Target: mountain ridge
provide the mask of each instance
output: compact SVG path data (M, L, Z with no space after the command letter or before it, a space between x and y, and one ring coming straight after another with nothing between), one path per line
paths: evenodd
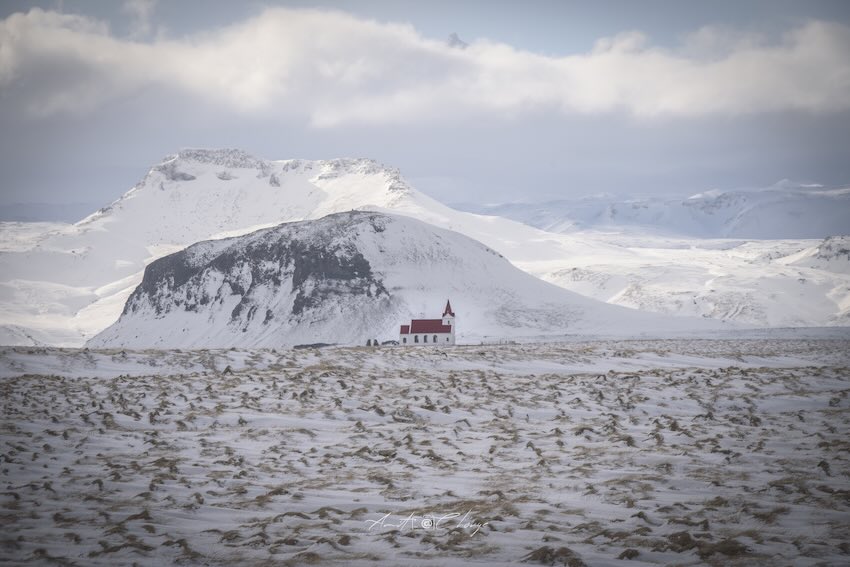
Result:
M484 205L458 204L459 209L480 214L496 214L548 231L563 233L578 233L585 230L640 230L663 236L711 238L784 239L826 238L830 236L850 234L850 187L841 186L832 188L783 180L770 187L730 191L710 190L683 198L643 198L619 200L609 195L592 196L575 199L548 201L540 203L509 203Z

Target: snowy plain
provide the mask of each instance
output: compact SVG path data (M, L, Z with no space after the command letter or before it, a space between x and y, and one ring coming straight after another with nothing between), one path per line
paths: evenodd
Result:
M850 559L850 395L850 341L846 338L604 340L424 348L368 348L148 351L8 347L0 350L0 425L2 429L0 562L7 564L116 565L271 565L517 565L842 565Z

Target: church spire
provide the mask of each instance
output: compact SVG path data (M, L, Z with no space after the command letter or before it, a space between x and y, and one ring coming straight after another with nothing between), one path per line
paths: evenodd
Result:
M451 305L449 300L448 299L443 313L443 317L447 316L448 315L454 317L455 315L453 311L452 310Z

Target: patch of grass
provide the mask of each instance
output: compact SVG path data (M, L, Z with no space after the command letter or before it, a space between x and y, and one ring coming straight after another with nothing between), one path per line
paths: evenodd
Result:
M569 567L586 567L587 564L573 551L566 547L562 547L555 549L548 546L543 546L526 555L522 560L524 562L533 562L553 566L557 564Z
M786 514L791 510L786 506L780 506L766 512L751 512L752 516L763 522L767 524L774 524L779 516Z

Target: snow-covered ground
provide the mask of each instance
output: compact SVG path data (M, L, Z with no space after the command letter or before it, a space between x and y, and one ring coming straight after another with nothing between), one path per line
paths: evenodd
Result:
M578 255L558 261L516 262L517 266L545 280L580 294L610 303L642 310L681 316L700 316L734 321L760 327L850 325L850 237L835 237L822 240L756 240L690 239L624 232L599 232L579 233L586 240L604 243L632 253L613 257L603 254Z
M0 562L7 564L147 565L182 564L513 565L523 562L562 565L840 565L850 560L850 410L850 340L796 338L788 339L605 341L383 349L142 351L11 348L0 350L0 425L2 429Z

